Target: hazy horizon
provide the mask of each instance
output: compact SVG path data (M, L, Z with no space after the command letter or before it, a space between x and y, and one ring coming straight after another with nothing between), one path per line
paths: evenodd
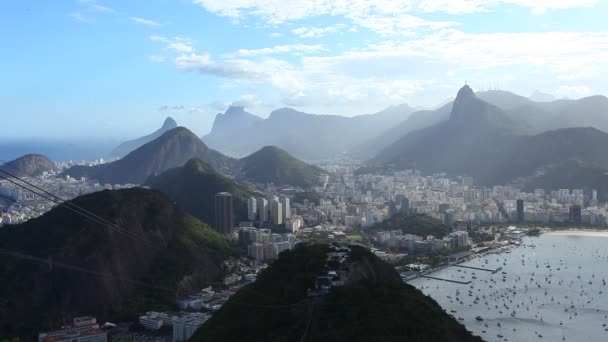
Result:
M133 3L104 0L74 0L49 3L22 1L3 4L0 38L7 48L0 58L3 81L0 91L9 130L5 130L4 137L108 137L124 140L153 131L169 115L198 134L207 134L216 114L231 104L240 104L256 115L266 117L272 110L287 106L303 112L351 116L376 112L389 106L403 103L428 108L454 97L455 91L467 81L475 90L502 89L526 96L537 90L560 97L578 98L598 94L608 94L606 79L608 25L601 17L608 9L608 3L595 0L553 2L511 0L480 2L427 0L366 2L298 1L285 5L262 0L248 1L203 0L161 3L147 9Z

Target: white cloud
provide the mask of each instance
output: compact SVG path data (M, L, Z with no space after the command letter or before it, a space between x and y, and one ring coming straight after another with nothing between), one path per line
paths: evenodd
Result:
M415 1L377 0L373 1L365 0L292 0L288 1L266 0L234 0L230 1L218 0L194 0L194 3L201 5L204 9L217 15L233 18L238 20L249 16L259 18L271 25L324 15L337 16L342 16L370 29L379 27L384 33L388 32L386 26L381 24L381 20L391 20L392 32L402 25L411 28L453 25L453 23L446 23L440 22L435 25L430 21L424 20L411 15L403 16L415 9ZM321 35L328 32L317 31L311 27L312 32L309 36ZM397 20L404 20L412 23L397 24ZM301 33L305 34L310 31L302 28Z
M106 6L102 6L97 4L92 4L91 7L94 10L98 12L109 13L113 13L114 11L115 10L111 8Z
M309 27L303 26L292 30L291 32L296 35L302 38L319 38L324 36L329 33L337 32L346 26L343 24L337 24L332 26L322 27Z
M273 38L279 38L283 36L283 34L278 32L274 32L270 34L270 37Z
M93 19L80 13L76 12L72 13L70 13L67 15L76 21L83 23L89 23L93 22Z
M152 41L160 42L165 44L164 50L173 52L186 53L190 53L195 51L192 45L192 41L186 38L178 37L171 38L157 35L153 35L148 38Z
M130 17L129 19L134 22L140 24L148 26L160 26L161 24L155 21L138 17Z
M275 54L290 53L300 54L307 53L311 53L318 52L324 50L322 45L316 44L317 45L295 44L290 45L279 45L267 48L253 49L238 49L237 55L246 57L249 56L255 56Z
M232 104L230 105L237 106L241 106L247 108L257 107L262 105L263 104L261 100L257 95L253 94L245 94L241 96L236 101L232 102Z
M584 7L589 7L597 4L600 0L421 0L417 6L420 9L427 12L445 12L453 14L469 13L489 11L499 5L513 5L531 9L533 13L540 14L548 10L559 10Z
M258 17L270 24L279 24L284 22L325 15L350 17L361 17L369 15L381 15L385 17L392 17L418 10L429 12L443 12L455 14L479 12L492 10L501 5L512 5L531 9L535 13L541 13L548 10L557 10L594 6L601 0L377 0L373 1L365 0L292 0L288 1L266 0L194 0L194 3L198 4L208 11L217 15L240 19L250 16Z
M275 91L284 105L323 105L332 106L342 103L380 103L405 101L413 95L430 87L455 87L464 80L456 80L455 74L473 81L491 81L491 75L496 75L494 80L511 81L528 77L532 72L538 78L555 80L569 75L584 76L608 64L608 33L578 32L515 33L469 34L455 29L445 29L435 33L402 41L387 40L354 50L334 55L304 55L294 61L272 58L267 55L296 51L304 45L285 45L249 50L240 50L235 53L215 56L208 53L176 53L173 62L182 70L191 71L224 79L226 86L236 85L253 86L267 85ZM564 92L583 94L586 89L562 88ZM150 39L168 43L169 38L154 36ZM320 50L322 46L306 45L312 51Z

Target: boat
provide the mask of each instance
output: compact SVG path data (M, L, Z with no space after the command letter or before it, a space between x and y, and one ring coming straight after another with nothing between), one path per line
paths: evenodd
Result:
M478 321L483 321L484 320L481 316L477 316L476 319Z

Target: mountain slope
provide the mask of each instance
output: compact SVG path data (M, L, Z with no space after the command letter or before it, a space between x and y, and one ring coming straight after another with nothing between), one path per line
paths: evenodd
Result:
M228 171L232 160L218 152L209 148L195 135L185 127L178 127L167 132L158 138L146 144L119 160L110 163L94 166L75 166L65 171L62 175L69 175L73 177L85 177L95 179L102 183L121 184L129 183L138 184L143 184L150 176L159 174L168 169L184 165L190 158L199 158L217 171Z
M211 146L220 145L224 144L227 141L240 138L238 135L246 131L255 123L263 119L244 110L244 107L240 106L230 106L224 114L220 113L217 114L214 120L212 128L210 133L203 137L204 141Z
M244 128L237 125L229 129L222 124L216 124L221 127L217 133L214 122L214 128L210 134L203 138L210 146L229 155L240 156L248 155L265 146L273 145L283 149L299 158L307 160L316 160L330 158L346 152L358 145L363 137L372 137L406 119L413 109L406 105L390 107L375 114L347 117L336 115L317 115L300 112L290 108L284 108L273 111L267 119L257 120ZM216 121L228 116L229 112L221 116L216 117Z
M489 104L477 98L469 87L465 86L459 92L452 109L449 119L433 126L409 133L381 152L371 161L374 163L389 164L399 168L415 168L428 172L446 172L459 175L467 174L476 176L482 183L490 179L502 154L507 153L510 146L516 139L514 133L522 130L517 124L511 121L505 113L497 107Z
M197 159L191 159L184 166L167 170L160 175L151 177L146 183L150 187L161 191L173 199L178 207L186 211L204 222L214 222L214 196L220 192L230 192L233 196L233 203L235 218L235 222L247 219L247 200L252 194L245 188L237 184L233 181L215 172L207 165Z
M479 99L465 86L459 92L448 120L427 128L412 132L381 152L372 162L399 168L416 168L428 173L439 172L446 172L453 175L472 175L481 184L500 184L514 180L520 177L529 177L545 167L557 164L568 159L576 159L608 167L608 158L602 148L608 145L608 134L591 127L583 128L566 128L545 132L534 136L519 135L524 129L502 110Z
M542 173L528 179L524 184L524 190L529 191L536 189L542 189L555 190L564 188L573 189L583 189L586 193L590 193L594 188L598 193L598 200L604 202L608 200L608 168L593 163L589 163L578 160L568 160L559 164L550 166L545 168Z
M28 154L1 165L0 166L0 170L3 170L18 177L23 177L32 175L35 176L39 176L43 174L43 172L54 171L58 171L56 164L44 156L36 154Z
M387 147L394 143L402 137L411 132L432 126L448 119L453 107L454 101L451 101L434 110L422 110L414 112L405 120L390 128L381 132L372 138L365 140L350 151L350 155L358 159L366 160L371 158ZM476 93L477 97L505 111L510 116L511 116L511 110L533 103L524 97L523 97L507 91L482 91ZM515 120L511 117L512 121L521 122L521 128L529 126L526 119L519 120Z
M110 319L113 315L140 312L145 309L173 307L177 294L183 294L206 285L220 277L222 261L234 252L233 247L219 234L206 225L177 209L166 196L157 191L134 188L120 191L104 191L76 198L74 203L126 229L140 238L135 240L77 215L60 206L42 216L20 225L10 226L0 231L0 248L34 256L84 268L97 273L92 274L69 270L56 266L51 269L47 265L3 255L0 265L0 277L12 280L0 282L0 332L29 333L59 326L61 318L86 314L94 316L101 320ZM139 281L155 288L143 287L130 281ZM150 242L148 247L141 239Z
M121 158L140 147L149 142L159 137L168 131L177 127L176 121L170 117L167 117L163 124L161 128L154 132L148 135L129 141L124 142L117 147L110 153L109 157L114 158Z
M404 284L395 269L362 247L352 246L343 265L345 285L331 288L328 294L312 299L307 296L307 289L314 287L316 277L326 273L328 247L324 245L309 245L281 253L278 260L260 274L255 283L248 285L236 294L192 336L192 342L203 341L243 342L256 341L321 341L325 342L342 341L454 341L461 342L482 340L473 336L455 320L446 314L435 301L410 285ZM264 319L251 319L257 316Z
M244 158L238 160L236 174L251 182L258 183L273 183L277 185L286 185L299 186L304 188L311 187L319 183L319 177L324 171L318 167L307 164L302 161L295 158L285 151L274 146L267 146L254 153Z

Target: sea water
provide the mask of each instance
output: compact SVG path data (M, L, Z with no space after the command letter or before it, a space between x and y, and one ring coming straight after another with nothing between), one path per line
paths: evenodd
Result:
M433 298L469 330L487 341L608 341L608 246L608 233L589 233L564 232L546 234L536 237L524 238L522 246L513 248L510 253L490 254L461 264L491 270L501 269L495 273L452 266L430 275L434 277L465 282L472 281L468 284L460 284L437 280L418 278L408 282Z

